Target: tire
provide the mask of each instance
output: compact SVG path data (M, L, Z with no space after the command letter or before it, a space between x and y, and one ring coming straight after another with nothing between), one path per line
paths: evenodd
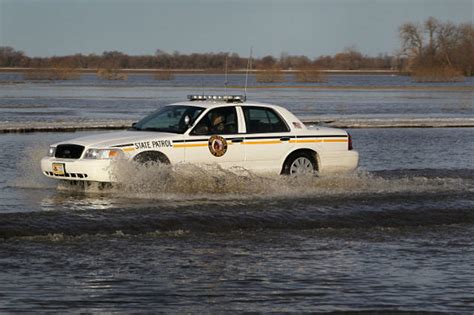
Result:
M297 152L290 155L286 160L284 164L282 174L293 176L315 174L317 174L317 162L314 153L304 152Z
M168 158L163 154L158 152L144 152L137 155L133 160L141 164L149 164L153 163L160 164L170 164L170 162Z

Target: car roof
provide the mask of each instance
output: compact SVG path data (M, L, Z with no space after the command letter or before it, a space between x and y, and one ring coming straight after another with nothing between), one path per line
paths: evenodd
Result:
M270 107L278 109L283 109L283 107L277 105L265 103L251 101L239 102L232 102L218 101L204 100L202 101L196 100L194 101L187 101L170 104L167 106L193 106L207 108L223 107L232 106L251 106Z

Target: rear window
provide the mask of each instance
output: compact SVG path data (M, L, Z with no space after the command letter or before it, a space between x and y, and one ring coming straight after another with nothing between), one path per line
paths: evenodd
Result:
M288 132L289 130L286 124L274 110L270 108L256 107L242 107L245 118L247 133L265 133L284 132Z

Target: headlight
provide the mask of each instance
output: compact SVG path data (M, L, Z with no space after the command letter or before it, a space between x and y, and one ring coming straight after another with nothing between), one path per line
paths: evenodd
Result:
M88 149L85 154L84 157L86 159L115 159L122 158L124 155L123 151L119 149Z
M48 155L49 157L53 157L55 156L56 148L57 147L51 146L50 147L48 151Z

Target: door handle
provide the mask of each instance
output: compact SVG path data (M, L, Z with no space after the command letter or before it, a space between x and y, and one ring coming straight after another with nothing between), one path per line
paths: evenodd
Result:
M289 141L290 139L290 137L284 137L280 138L280 141Z
M243 138L234 138L230 140L233 142L231 143L238 143L243 142Z

